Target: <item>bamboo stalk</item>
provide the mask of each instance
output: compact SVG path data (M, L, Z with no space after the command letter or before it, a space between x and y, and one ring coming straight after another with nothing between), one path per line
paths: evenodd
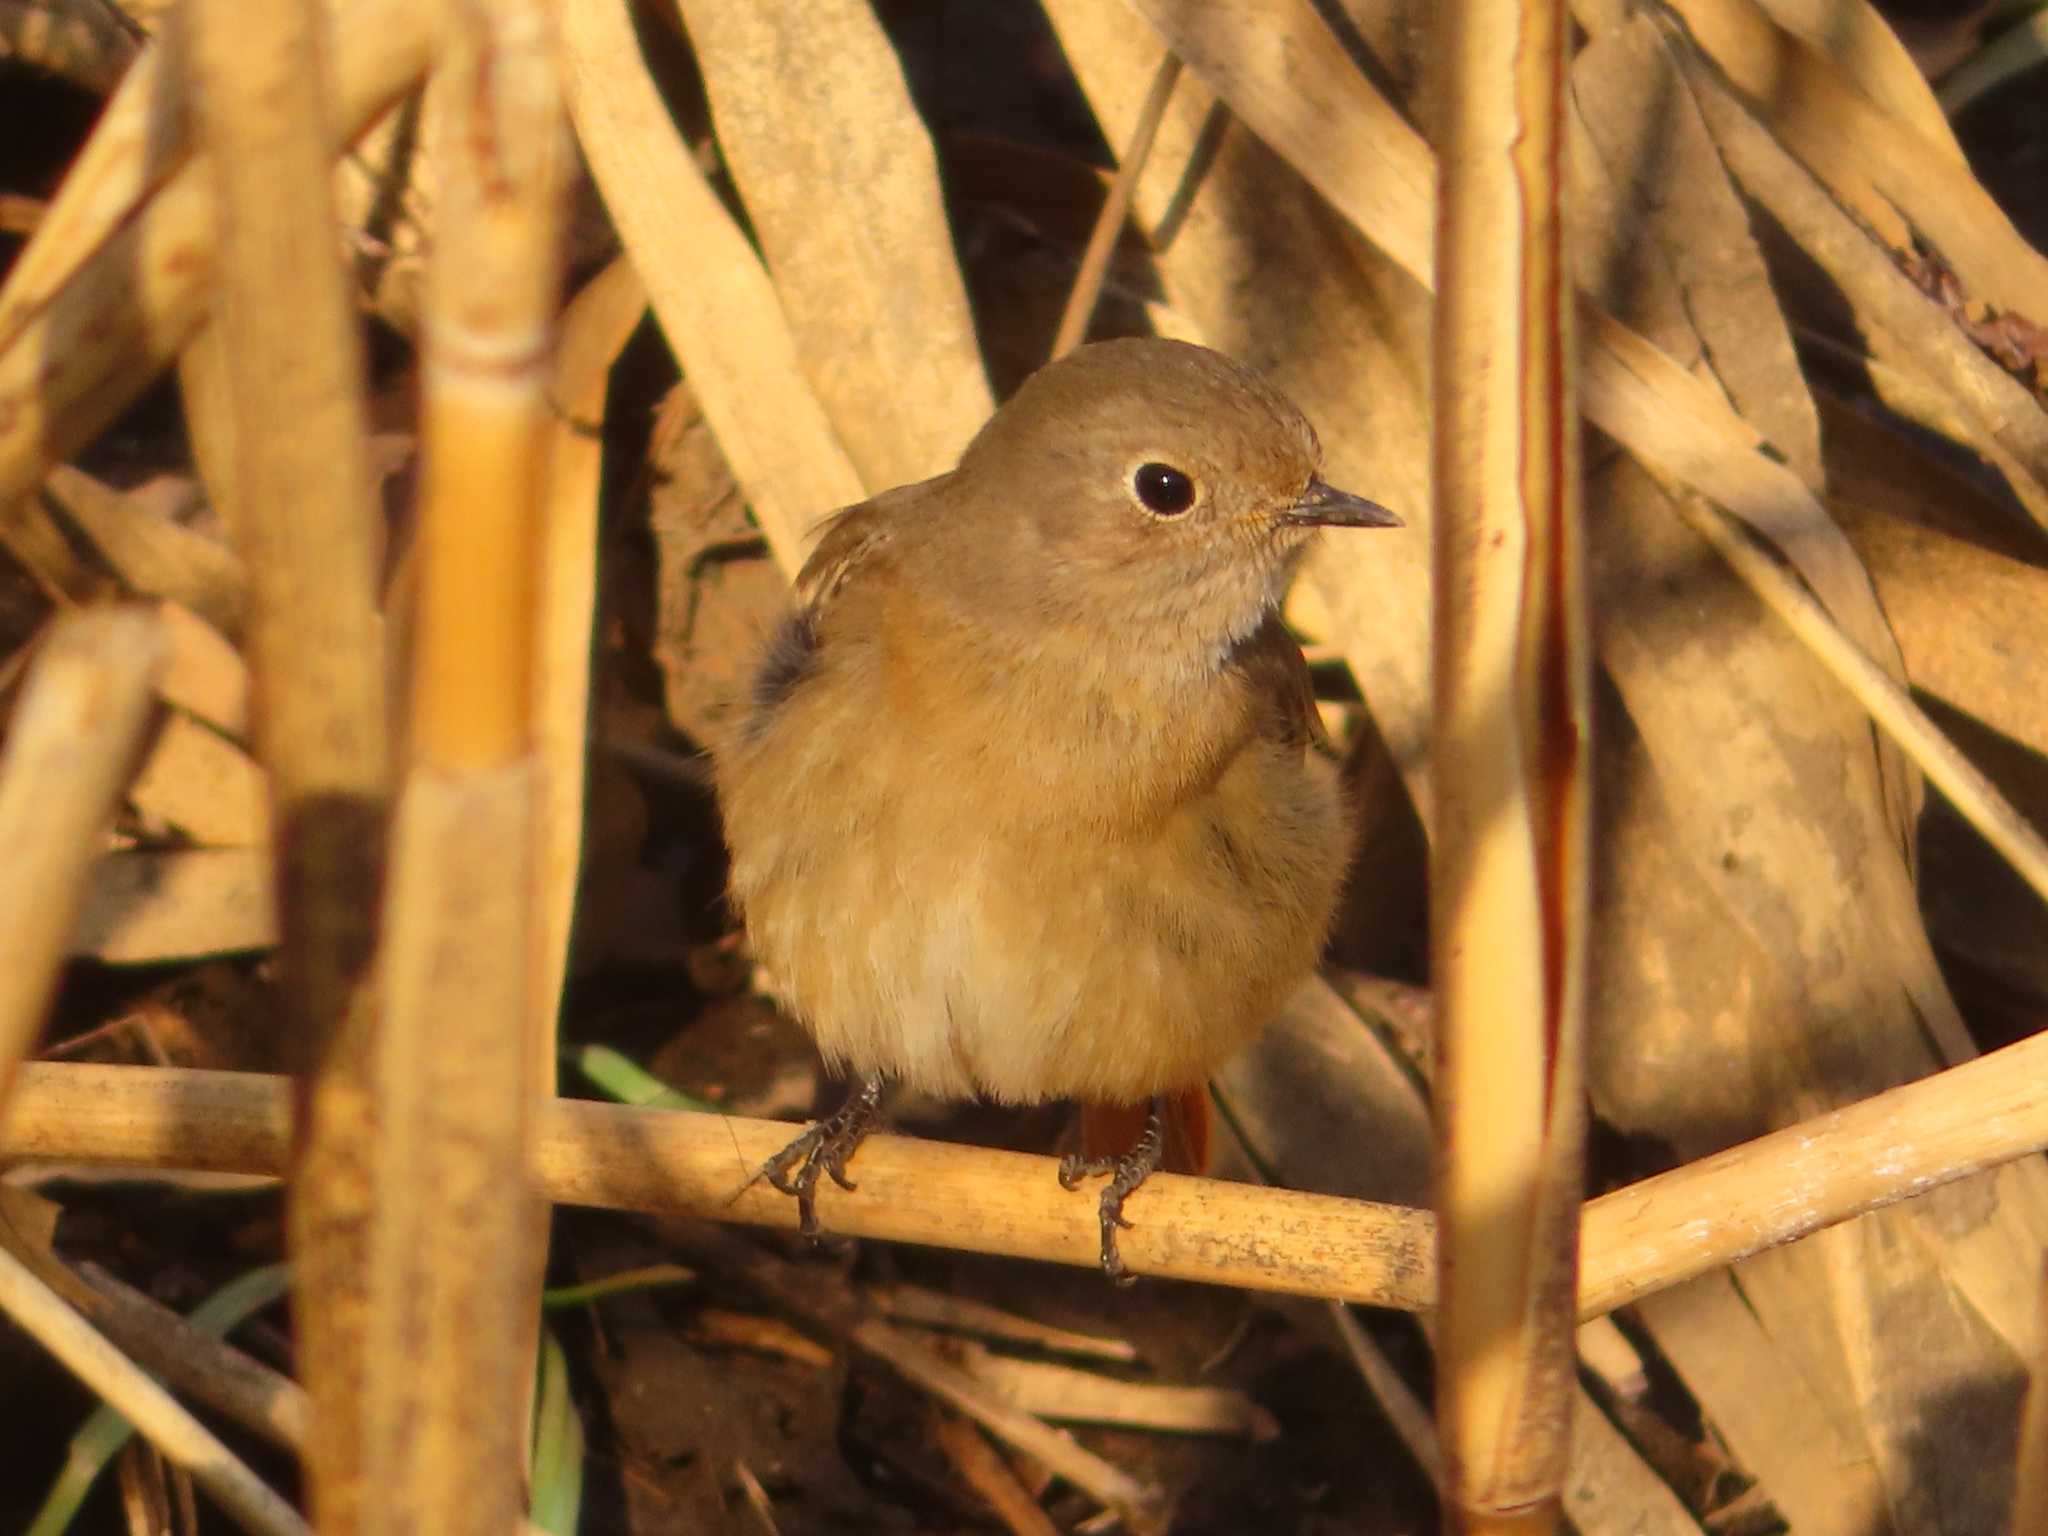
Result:
M384 673L376 594L382 522L367 462L362 347L338 245L328 171L336 112L325 89L323 11L310 0L246 11L232 0L193 0L184 12L194 125L215 197L215 410L233 454L214 493L240 543L249 573L247 632L253 668L257 754L269 772L286 1033L299 1055L305 1106L288 1222L299 1302L293 1317L317 1427L309 1442L310 1502L323 1531L358 1531L367 1492L358 1406L365 1353L374 998L371 981L389 780Z
M547 404L568 148L560 111L551 7L533 0L455 0L442 12L441 58L426 110L426 141L442 192L425 301L422 501L417 545L407 770L397 807L384 916L383 1031L375 1071L380 1112L364 1413L376 1499L364 1522L373 1531L498 1534L523 1512L524 1421L542 1252L540 1212L525 1172L542 1069L536 1043L533 870L537 780L533 747L542 507L552 418Z
M1437 1409L1445 1462L1443 1518L1446 1532L1554 1532L1569 1468L1576 1365L1573 1318L1584 1155L1583 1016L1589 896L1590 658L1579 512L1574 305L1563 208L1565 14L1562 0L1460 0L1445 11L1446 83L1437 257L1434 474L1435 709L1432 967L1437 989L1436 1178L1440 1244Z
M6 935L8 958L0 967L0 1105L5 1103L18 1066L44 1022L83 902L89 870L103 849L106 830L133 767L155 703L152 685L167 649L160 625L147 609L103 609L62 617L39 651L9 724L0 761L0 932Z
M2048 1147L2048 1032L1961 1065L1601 1196L1584 1206L1579 1316L1596 1316L1746 1257ZM1421 1311L1432 1305L1437 1274L1429 1213L1297 1192L1160 1174L1130 1198L1134 1228L1119 1237L1133 1270L1158 1276ZM0 1159L279 1175L287 1168L293 1109L288 1079L268 1075L29 1062L0 1121ZM550 1201L795 1229L794 1202L748 1179L791 1135L786 1123L558 1100L543 1104L536 1127L536 1183ZM1093 1204L1058 1188L1052 1159L881 1135L864 1145L852 1170L859 1191L821 1190L820 1208L832 1232L1091 1267L1100 1263Z

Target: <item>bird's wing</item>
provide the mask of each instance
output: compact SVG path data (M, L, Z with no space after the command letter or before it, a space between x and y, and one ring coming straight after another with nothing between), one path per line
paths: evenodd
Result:
M1276 614L1269 614L1256 630L1235 646L1227 663L1243 677L1265 719L1268 735L1294 747L1332 749L1316 707L1310 673L1299 646Z
M893 540L905 509L934 481L895 489L829 515L823 522L817 544L795 580L792 607L771 638L757 666L744 715L744 736L759 737L799 683L811 670L824 633L824 616L836 597L882 556Z
M888 490L870 499L832 513L823 521L818 542L796 579L794 594L797 608L813 620L851 578L891 543L905 513L939 482L927 481Z

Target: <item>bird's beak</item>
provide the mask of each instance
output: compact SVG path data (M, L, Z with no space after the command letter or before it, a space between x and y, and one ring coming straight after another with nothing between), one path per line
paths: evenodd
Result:
M1302 526L1374 527L1403 527L1399 517L1384 506L1335 488L1317 477L1310 481L1302 498L1283 515L1286 522Z

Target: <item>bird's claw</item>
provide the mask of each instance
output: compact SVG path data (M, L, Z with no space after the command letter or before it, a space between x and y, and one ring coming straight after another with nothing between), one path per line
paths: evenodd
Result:
M1123 1216L1123 1201L1155 1171L1161 1161L1164 1131L1163 1100L1155 1099L1140 1137L1131 1150L1120 1157L1087 1157L1074 1153L1062 1158L1058 1177L1064 1189L1075 1190L1086 1177L1111 1174L1111 1181L1102 1191L1099 1202L1102 1268L1106 1276L1119 1287L1134 1284L1136 1276L1128 1271L1121 1258L1116 1235L1118 1228L1130 1229L1132 1224Z
M758 1175L777 1190L797 1199L802 1236L816 1240L822 1232L815 1213L816 1189L821 1171L843 1189L854 1192L858 1186L846 1176L846 1164L868 1135L877 1116L884 1081L878 1076L865 1079L854 1095L837 1113L811 1126L762 1165Z

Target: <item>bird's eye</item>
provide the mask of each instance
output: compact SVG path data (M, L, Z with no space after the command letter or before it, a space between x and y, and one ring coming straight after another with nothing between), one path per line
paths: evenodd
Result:
M1149 462L1140 466L1134 473L1133 486L1140 502L1153 513L1164 516L1177 515L1186 511L1193 505L1196 495L1194 483L1187 474L1164 463Z

